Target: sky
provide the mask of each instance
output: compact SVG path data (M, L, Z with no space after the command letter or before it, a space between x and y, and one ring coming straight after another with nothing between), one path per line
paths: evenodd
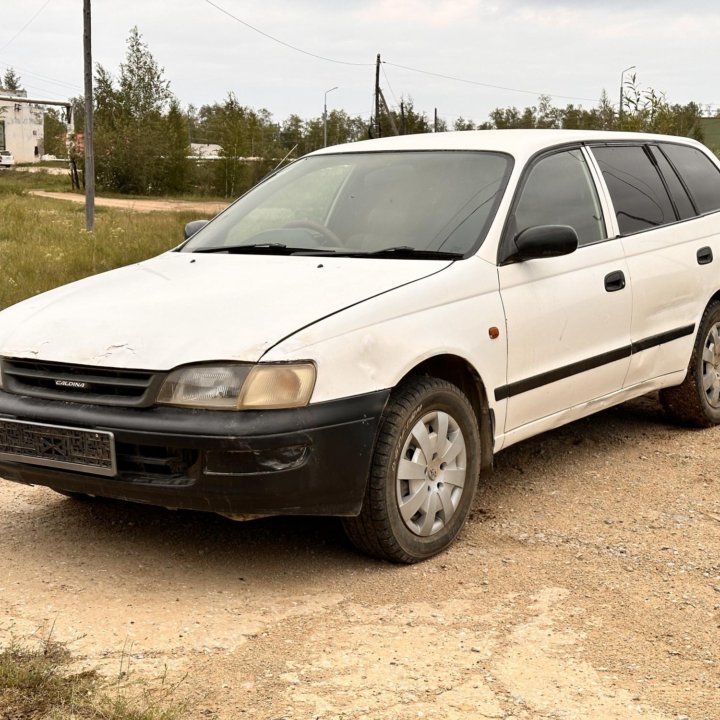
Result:
M595 106L603 90L617 104L623 70L632 66L640 87L663 92L671 103L699 102L713 114L720 109L720 4L715 0L512 0L181 0L162 2L157 0L92 0L93 61L116 75L125 55L129 30L136 25L182 106L221 103L231 91L242 105L269 110L278 123L294 112L304 118L320 117L326 100L327 107L366 117L372 112L376 54L382 55L380 83L388 103L396 108L402 98L412 98L415 107L432 117L434 110L450 125L460 116L481 123L495 107L536 105L540 94L550 95L554 105ZM3 21L0 27L0 73L13 66L29 96L60 100L83 94L83 0L1 0Z

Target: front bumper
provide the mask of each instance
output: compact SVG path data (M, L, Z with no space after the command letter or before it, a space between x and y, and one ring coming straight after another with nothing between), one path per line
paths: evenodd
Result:
M281 410L226 412L165 407L121 408L37 399L0 391L0 418L107 432L114 434L117 457L117 475L111 477L5 459L0 459L0 477L22 483L47 486L59 490L151 504L176 509L201 510L233 515L255 514L358 515L366 486L378 425L390 391L382 391L296 409Z

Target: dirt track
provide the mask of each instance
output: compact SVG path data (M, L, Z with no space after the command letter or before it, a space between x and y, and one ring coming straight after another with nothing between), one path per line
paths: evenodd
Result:
M717 720L720 716L720 430L687 431L668 425L655 401L642 399L501 452L495 473L483 482L471 520L459 542L442 556L414 567L394 567L358 556L347 545L335 520L272 519L237 525L218 517L118 504L70 501L43 489L0 483L2 570L0 577L0 638L52 630L85 663L115 674L123 656L137 672L154 676L166 666L171 680L188 673L177 694L192 697L192 718L312 719L586 719Z
M181 201L183 200L110 198L95 197L95 206L119 208L140 212L192 211L207 213L217 213L224 209L229 203L206 201ZM29 194L40 197L62 200L77 203L85 203L85 195L63 192L52 192L36 190L30 190Z

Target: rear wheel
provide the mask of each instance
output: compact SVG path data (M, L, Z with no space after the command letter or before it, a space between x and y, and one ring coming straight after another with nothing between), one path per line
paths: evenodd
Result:
M665 389L660 392L660 400L667 414L673 419L684 424L696 427L709 427L720 423L720 302L716 301L708 306L703 315L688 368L687 376L681 385Z
M359 517L343 519L345 530L352 543L364 553L399 563L412 563L434 556L452 543L465 522L476 490L480 465L480 441L478 423L470 402L457 387L443 380L427 377L412 377L393 392L383 417L362 509Z

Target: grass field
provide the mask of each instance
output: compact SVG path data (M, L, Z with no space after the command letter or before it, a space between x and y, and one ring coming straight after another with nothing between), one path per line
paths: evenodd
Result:
M182 241L184 223L202 216L197 213L142 213L96 207L95 232L85 232L84 206L25 195L26 186L7 176L0 176L0 309L33 295L83 277L142 260L168 250Z

